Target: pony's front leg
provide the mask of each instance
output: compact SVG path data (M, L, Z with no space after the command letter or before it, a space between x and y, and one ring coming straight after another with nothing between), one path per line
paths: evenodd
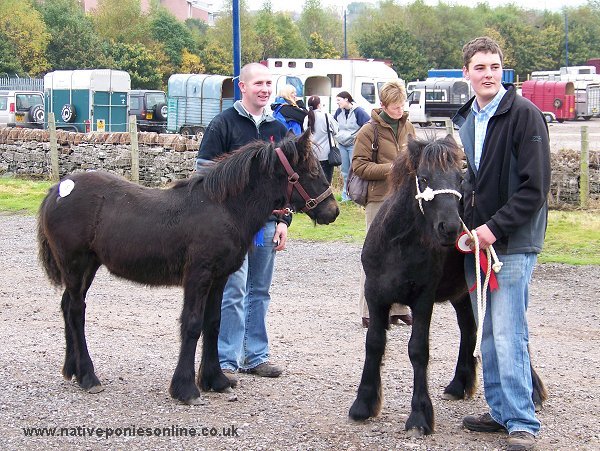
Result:
M220 329L221 311L223 292L228 277L213 282L207 301L203 326L203 344L201 361L198 373L198 386L204 391L214 390L220 392L227 391L231 387L235 387L236 383L225 376L221 369L218 356L218 337Z
M357 396L349 411L349 416L354 420L364 420L370 417L375 417L380 413L382 402L381 375L380 369L386 345L386 332L389 325L389 317L390 305L375 305L369 303L370 322L366 338L366 349L365 361L361 381L358 390Z
M406 423L405 428L411 436L416 437L431 434L434 428L434 417L433 408L428 391L427 371L429 356L429 336L430 324L433 307L433 295L423 296L416 300L412 307L413 319L412 331L408 346L409 357L413 368L414 377L413 384L413 394L411 404L411 413Z
M171 381L169 392L172 397L188 404L201 404L200 393L195 383L195 356L198 340L201 333L207 294L210 281L204 284L193 276L189 276L184 286L184 303L180 320L181 346L177 365Z
M477 384L476 374L477 360L473 355L476 339L476 325L469 295L466 291L458 300L451 302L455 310L460 331L460 344L458 357L454 377L444 391L443 398L449 400L457 400L471 397L475 392Z

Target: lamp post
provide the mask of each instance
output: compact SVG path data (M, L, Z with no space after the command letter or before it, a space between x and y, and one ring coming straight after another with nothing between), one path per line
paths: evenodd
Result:
M241 67L241 44L239 0L233 0L232 5L233 49L233 55L234 95L234 100L240 100L241 96L238 84Z
M566 9L564 13L565 17L565 58L566 66L568 69L569 63L569 58L568 37L568 17Z
M343 21L344 33L344 59L347 59L348 55L347 54L347 10L345 6L344 9Z

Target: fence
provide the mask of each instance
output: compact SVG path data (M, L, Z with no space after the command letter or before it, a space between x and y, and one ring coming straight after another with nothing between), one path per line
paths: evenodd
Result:
M37 91L44 92L44 80L40 79L13 77L0 77L0 90L18 90Z

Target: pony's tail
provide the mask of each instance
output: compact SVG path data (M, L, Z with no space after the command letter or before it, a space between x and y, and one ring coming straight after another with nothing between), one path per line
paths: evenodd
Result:
M38 243L39 247L38 254L39 260L43 267L48 277L53 284L57 286L63 286L62 274L57 262L52 253L49 242L44 230L43 219L45 207L48 197L46 197L41 204L38 215L38 228L37 232L38 236Z

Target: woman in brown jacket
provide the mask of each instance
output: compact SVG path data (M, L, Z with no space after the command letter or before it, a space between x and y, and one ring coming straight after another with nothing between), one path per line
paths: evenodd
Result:
M406 93L404 85L400 80L385 83L380 92L381 109L374 109L371 113L371 120L361 128L357 135L352 160L352 171L361 178L369 181L366 209L366 227L367 231L379 210L388 191L388 178L393 162L398 155L406 149L409 134L415 136L415 129L408 119L408 114L404 112L404 106L406 99ZM397 325L400 320L409 325L413 324L409 307L401 304L394 304L390 312L390 322ZM368 327L369 319L369 314L364 295L365 274L361 267L360 296L359 306L361 311L363 327ZM374 162L372 156L372 147L375 137L375 127L377 127L378 151Z

